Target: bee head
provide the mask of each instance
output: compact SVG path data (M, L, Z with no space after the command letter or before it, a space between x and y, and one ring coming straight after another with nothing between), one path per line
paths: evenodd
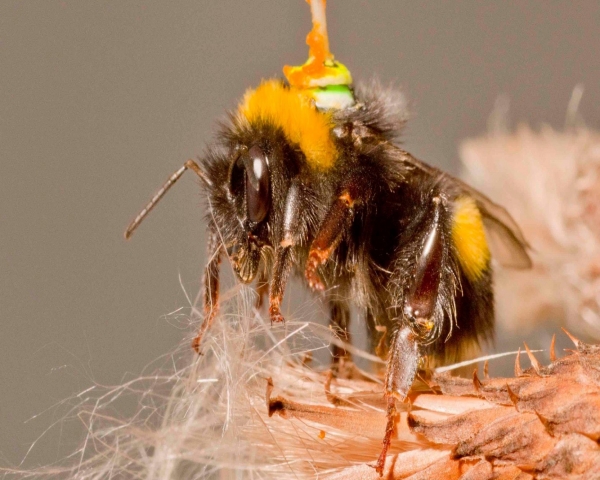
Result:
M338 155L337 147L333 139L333 112L354 105L351 74L344 65L335 60L329 49L325 18L325 0L309 0L313 21L313 28L307 38L309 58L304 65L283 67L287 83L275 79L263 81L258 87L247 91L235 112L231 116L231 124L225 127L220 138L222 152L210 151L199 165L190 159L172 175L125 231L125 237L129 238L141 222L186 170L192 170L199 176L207 194L209 207L207 218L210 230L217 235L227 251L234 269L241 281L248 283L255 278L263 255L282 241L283 212L291 180L304 168L321 175L331 169Z
M250 282L256 274L265 247L272 247L281 243L286 199L291 181L300 171L311 172L319 178L332 168L338 153L332 134L334 123L332 113L318 109L313 98L303 89L290 86L279 80L266 80L256 88L247 90L230 122L221 132L221 143L229 153L225 157L209 163L208 173L211 178L210 201L219 224L219 230L226 233L224 242L228 249L233 267L242 282Z
M246 123L242 126L233 124L225 128L221 135L221 142L226 146L223 152L211 152L204 162L207 174L211 181L207 188L208 210L208 221L215 226L221 237L234 271L242 282L249 283L254 279L263 262L263 268L270 258L270 253L279 240L283 215L283 207L291 179L295 176L303 156L287 140L281 129L269 122L259 122L252 124Z

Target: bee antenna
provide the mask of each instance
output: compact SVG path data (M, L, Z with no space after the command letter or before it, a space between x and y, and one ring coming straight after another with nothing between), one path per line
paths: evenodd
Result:
M205 185L212 186L212 183L194 160L188 160L177 171L173 173L153 197L150 201L142 210L130 224L124 233L125 239L129 239L144 219L168 191L181 177L186 170L190 169L195 172Z

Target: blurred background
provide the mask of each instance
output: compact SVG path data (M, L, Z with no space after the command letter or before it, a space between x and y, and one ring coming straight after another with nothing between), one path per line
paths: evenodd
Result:
M82 425L63 426L60 420L65 408L52 405L95 385L114 385L140 374L146 365L191 338L195 327L168 313L190 306L185 295L197 296L204 259L205 230L197 182L190 174L166 198L129 243L123 239L123 229L167 177L188 158L200 155L227 110L233 108L245 89L268 77L280 76L283 64L301 64L306 58L305 37L310 28L309 8L303 0L78 2L73 0L34 2L2 0L0 12L0 466L37 466L61 459L81 442L85 434ZM356 81L376 76L404 88L414 115L404 134L405 147L419 158L457 174L460 140L482 134L498 96L508 94L511 119L563 128L570 95L578 83L586 87L579 112L591 128L600 127L600 5L598 1L436 2L330 0L327 11L332 52L350 68ZM550 335L524 331L518 339L504 335L500 326L496 349L515 350L526 337L531 347L546 347ZM24 457L36 439L55 421L59 422Z

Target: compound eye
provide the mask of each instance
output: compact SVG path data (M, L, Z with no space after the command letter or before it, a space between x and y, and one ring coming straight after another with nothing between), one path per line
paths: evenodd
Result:
M266 216L270 208L270 186L268 162L265 153L257 146L252 146L248 152L248 157L246 161L246 198L248 219L253 222L258 223L262 221Z
M239 199L240 203L243 198L245 185L245 167L244 160L240 154L234 161L230 168L229 177L229 183L230 181L229 189L231 193L235 199Z

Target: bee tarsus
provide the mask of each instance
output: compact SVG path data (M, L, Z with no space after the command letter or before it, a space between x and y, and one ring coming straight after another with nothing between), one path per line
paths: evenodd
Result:
M396 430L396 426L399 419L395 403L395 399L392 395L387 398L387 406L386 415L387 419L385 432L382 444L382 450L378 458L375 468L376 472L381 476L383 476L387 455L391 442L392 436Z
M218 312L219 304L219 271L221 260L221 255L223 248L221 241L217 233L213 230L209 234L207 245L207 256L209 260L205 269L203 284L204 294L204 318L197 334L192 343L192 347L197 354L201 354L201 345L203 337L212 324Z

